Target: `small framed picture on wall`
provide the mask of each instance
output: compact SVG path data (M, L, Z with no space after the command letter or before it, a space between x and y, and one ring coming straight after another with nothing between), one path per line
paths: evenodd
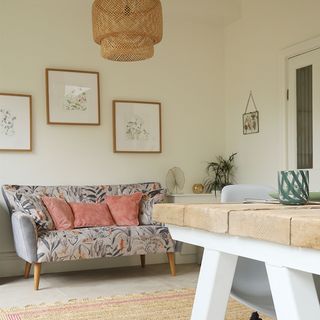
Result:
M259 131L259 112L257 111L253 111L255 112L251 112L243 114L243 134L245 135L249 134L258 133Z
M32 99L31 95L19 94L0 93L0 151L32 151L32 134L31 130L32 116Z
M119 153L162 153L161 127L161 104L157 102L133 101L115 100L113 102L113 138L114 152Z
M243 134L246 135L252 134L259 133L259 112L256 106L252 91L250 91L245 111L242 117L243 130ZM254 111L248 112L248 111L249 106L251 101L254 109Z
M97 72L54 69L46 69L46 86L47 108L47 124L78 125L100 125L100 110L99 87L99 73Z

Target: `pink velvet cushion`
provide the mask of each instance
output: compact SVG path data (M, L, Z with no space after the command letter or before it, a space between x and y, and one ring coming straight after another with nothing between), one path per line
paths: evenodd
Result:
M74 225L74 217L71 209L67 202L63 199L55 197L49 197L45 196L41 198L47 209L54 223L57 230L66 230L73 229Z
M144 194L139 192L129 195L113 196L107 196L105 200L110 210L112 216L115 222L119 226L124 226L139 225L138 214L139 216L139 208L140 208L139 204L143 195Z
M104 203L82 203L70 202L69 204L71 207L75 218L74 225L75 228L80 227L86 227L105 226L116 225L110 213L108 206Z

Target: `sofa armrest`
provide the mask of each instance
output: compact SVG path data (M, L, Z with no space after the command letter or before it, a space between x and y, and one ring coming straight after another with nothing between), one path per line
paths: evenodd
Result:
M32 263L37 261L37 231L36 226L32 217L19 211L13 213L11 218L12 224L13 234L15 247L17 255L26 261Z

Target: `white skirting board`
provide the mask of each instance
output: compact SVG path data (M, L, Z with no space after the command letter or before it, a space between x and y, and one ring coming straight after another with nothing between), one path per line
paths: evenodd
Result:
M73 271L114 268L119 267L136 266L140 265L140 256L129 256L127 257L104 258L100 259L91 259L79 261L72 261L53 263L43 263L42 274L47 273L66 272ZM14 252L4 252L0 254L0 277L22 276L24 271L24 261L17 256ZM182 264L197 263L197 253L184 253L176 253L176 264ZM163 254L151 254L146 256L146 265L151 264L155 264L168 263L167 255Z

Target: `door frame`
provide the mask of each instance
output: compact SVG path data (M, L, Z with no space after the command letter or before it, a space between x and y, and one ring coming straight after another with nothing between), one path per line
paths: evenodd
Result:
M320 49L320 36L295 44L284 49L280 52L278 64L279 68L279 102L279 117L280 121L279 126L279 135L281 143L281 169L289 169L288 166L288 107L287 92L289 83L288 74L288 63L289 59L309 52L315 50Z

